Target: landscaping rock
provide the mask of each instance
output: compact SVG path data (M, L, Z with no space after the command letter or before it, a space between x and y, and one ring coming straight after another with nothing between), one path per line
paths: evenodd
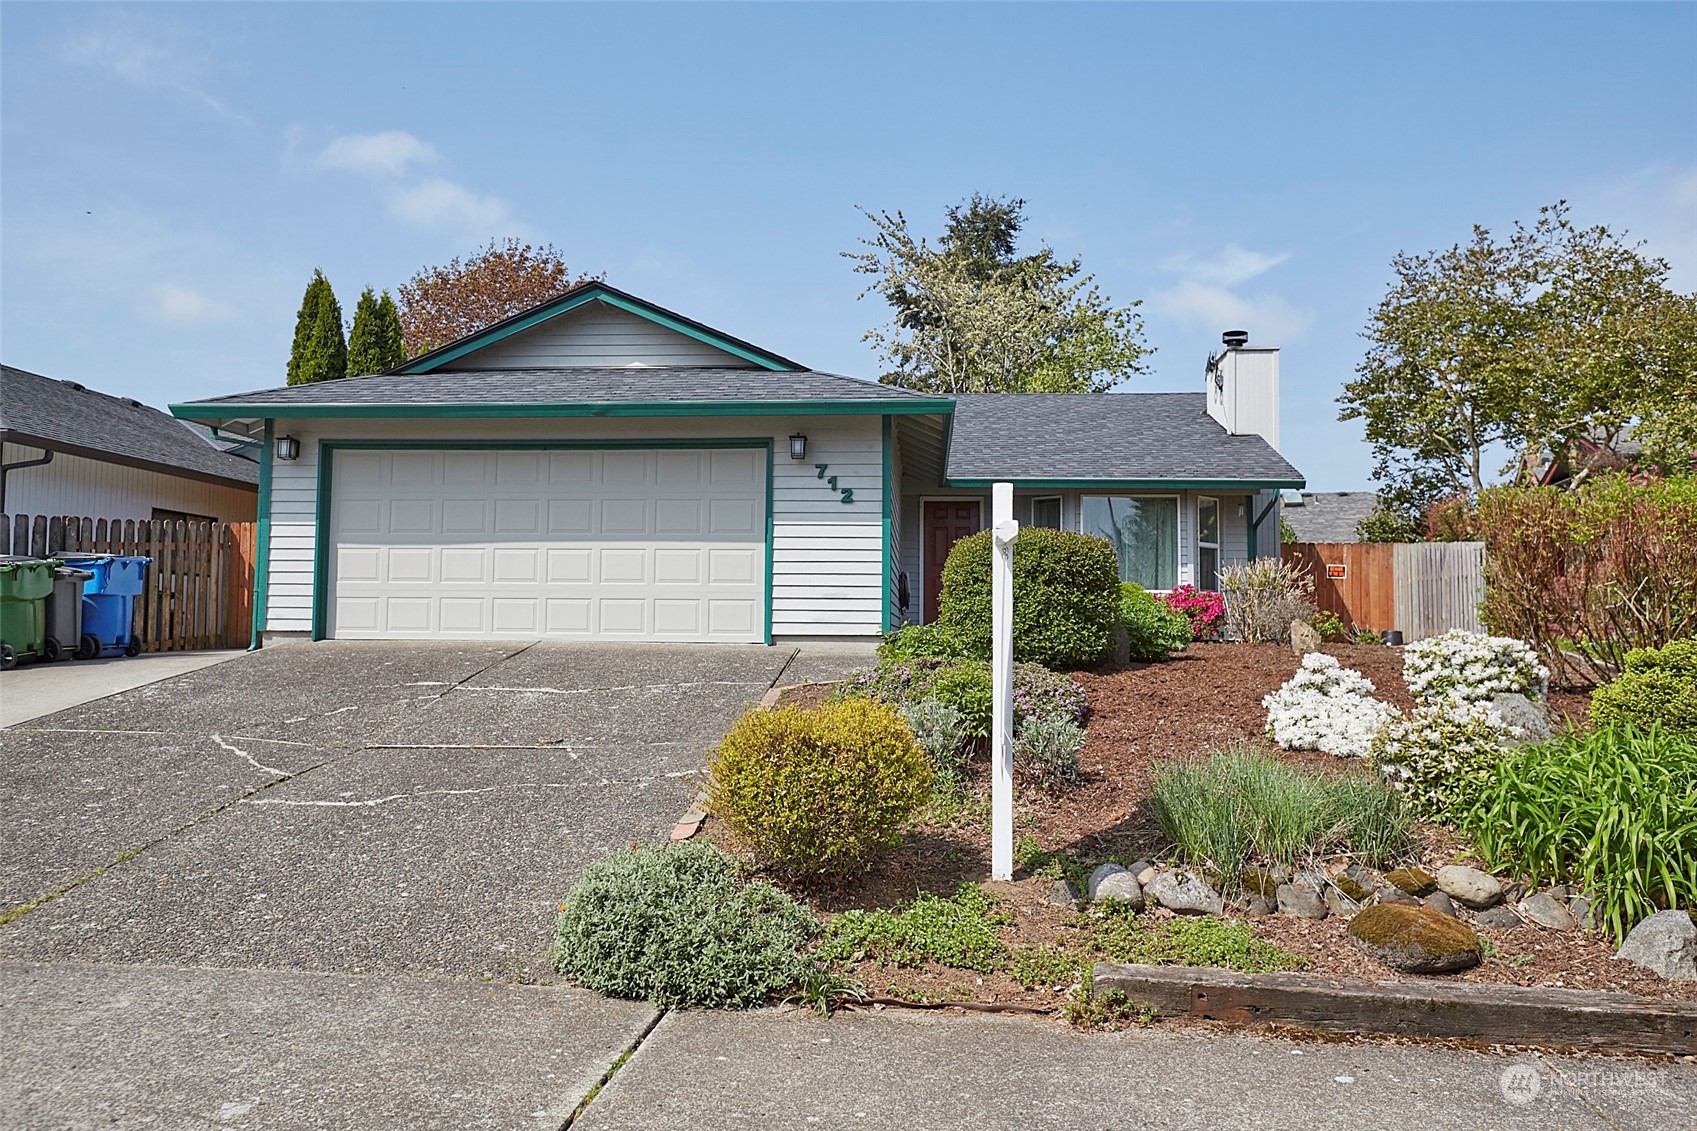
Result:
M1215 890L1193 874L1181 869L1159 873L1146 888L1145 894L1161 905L1177 913L1222 915L1224 911L1223 899Z
M1522 921L1512 908L1499 905L1480 912L1476 919L1477 925L1483 928L1498 929L1512 929L1522 925Z
M1299 659L1307 654L1320 651L1322 643L1321 635L1305 621L1293 620L1291 624L1291 647L1293 652Z
M1569 910L1579 924L1588 930L1594 929L1592 918L1593 902L1589 896L1581 894L1572 898L1567 906Z
M1345 895L1355 902L1364 904L1371 899L1377 877L1370 869L1358 864L1353 864L1333 879L1333 884Z
M1638 923L1628 935L1616 957L1648 969L1666 979L1681 981L1697 980L1697 924L1688 912L1680 910L1665 910L1656 913Z
M1329 908L1316 892L1308 888L1292 884L1283 884L1277 888L1277 909L1279 913L1315 920L1325 919L1329 913Z
M1340 890L1336 885L1326 887L1324 895L1324 901L1331 914L1344 918L1351 918L1362 909L1363 903L1350 897Z
M1502 902L1509 905L1517 904L1527 893L1527 885L1523 882L1517 881L1504 886L1502 896Z
M1070 881L1061 877L1053 882L1046 897L1049 904L1062 907L1070 907L1079 902L1079 893Z
M1400 888L1386 883L1375 890L1375 898L1378 903L1392 903L1415 906L1421 905L1421 901Z
M1243 871L1243 886L1245 891L1253 893L1269 901L1276 900L1277 890L1280 883L1289 881L1289 869L1265 869L1249 867ZM1282 878L1278 873L1282 870L1284 874Z
M1151 860L1144 858L1131 865L1128 871L1138 882L1142 887L1147 887L1159 872L1158 866Z
M1088 878L1086 891L1090 899L1098 898L1097 890L1102 881L1108 877L1113 875L1126 873L1126 869L1116 863L1103 863L1095 868Z
M1482 957L1482 947L1478 936L1472 929L1433 910L1392 904L1369 907L1353 918L1348 927L1351 942L1360 950L1391 968L1402 972L1430 974L1457 972L1477 965Z
M1436 878L1418 867L1408 866L1386 873L1384 879L1390 884L1412 896L1423 898L1437 890Z
M1426 896L1422 901L1425 906L1451 918L1458 918L1458 912L1454 904L1448 896L1440 891L1434 891Z
M1540 742L1550 739L1554 732L1550 711L1546 704L1532 700L1524 695L1513 693L1498 693L1493 697L1490 708L1506 725L1524 730L1525 738L1508 740L1508 744Z
M1105 876L1096 886L1092 898L1100 900L1115 900L1125 903L1135 911L1141 911L1145 905L1145 896L1142 888L1129 873L1122 871Z
M1245 914L1246 918L1261 918L1272 914L1273 910L1272 904L1260 894L1251 894L1246 903Z
M1578 924L1571 912L1560 900L1550 893L1536 893L1520 901L1517 906L1522 915L1538 925L1552 930L1565 931L1574 929Z
M1439 869L1435 879L1438 888L1452 899L1473 910L1482 910L1500 903L1503 897L1503 886L1496 878L1480 870L1466 866L1452 864Z

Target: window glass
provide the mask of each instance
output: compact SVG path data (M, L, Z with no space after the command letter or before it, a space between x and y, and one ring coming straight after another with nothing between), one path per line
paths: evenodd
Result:
M1178 561L1178 500L1173 498L1139 498L1123 496L1086 496L1083 501L1082 528L1084 532L1107 539L1115 547L1121 580L1135 582L1147 589L1171 589L1176 585Z
M1216 498L1202 497L1198 499L1199 533L1198 541L1204 544L1217 546L1219 542L1219 502Z
M1031 524L1035 527L1062 529L1062 499L1058 496L1033 498L1031 505Z

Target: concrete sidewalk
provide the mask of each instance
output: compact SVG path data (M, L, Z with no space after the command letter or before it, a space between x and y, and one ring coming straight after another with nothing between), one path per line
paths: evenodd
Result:
M0 727L7 727L230 660L245 654L241 649L216 651L147 653L133 658L119 657L53 663L25 664L0 675Z

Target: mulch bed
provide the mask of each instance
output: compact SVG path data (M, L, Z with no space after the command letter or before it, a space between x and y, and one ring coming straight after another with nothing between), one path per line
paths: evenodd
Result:
M1288 762L1324 773L1371 773L1366 764L1321 753L1277 751L1262 739L1266 716L1260 700L1296 673L1298 658L1279 645L1202 644L1164 662L1073 675L1089 694L1092 712L1081 760L1086 779L1061 793L1023 789L1016 808L1016 835L1034 837L1047 851L1063 850L1085 858L1156 857L1167 845L1150 810L1150 783L1161 765L1171 759L1205 754L1236 742L1259 742ZM923 891L947 893L963 882L983 882L989 863L987 765L974 762L976 803L955 826L919 826L900 847L836 890L802 892L821 913L894 906ZM1481 929L1497 953L1469 972L1440 978L1519 985L1611 990L1667 999L1697 1000L1697 983L1669 983L1634 965L1613 960L1613 945L1588 932L1554 932L1528 925L1509 930ZM898 970L867 962L855 971L871 993L935 1001L976 1001L1059 1007L1066 987L1026 991L1002 973L986 975L934 966ZM1306 959L1314 973L1369 979L1421 980L1419 975L1396 975L1354 950L1341 917L1312 921L1276 915L1249 920L1258 936ZM987 886L1014 921L1002 934L1009 947L1067 941L1072 913L1046 904L1050 880L1035 877ZM1373 681L1378 695L1406 712L1414 706L1402 679L1400 649L1368 645L1327 645L1323 650ZM1429 870L1464 855L1467 845L1453 830L1424 826L1422 862ZM1557 690L1551 705L1578 727L1588 723L1588 694ZM830 696L830 685L806 685L781 695L779 705L813 705ZM709 820L705 833L728 848L735 848L722 825Z

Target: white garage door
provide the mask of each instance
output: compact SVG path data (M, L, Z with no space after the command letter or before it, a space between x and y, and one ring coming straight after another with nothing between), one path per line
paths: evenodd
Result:
M766 451L754 448L715 449L428 451L337 450L331 470L329 635L339 638L533 638L756 642L765 639Z

